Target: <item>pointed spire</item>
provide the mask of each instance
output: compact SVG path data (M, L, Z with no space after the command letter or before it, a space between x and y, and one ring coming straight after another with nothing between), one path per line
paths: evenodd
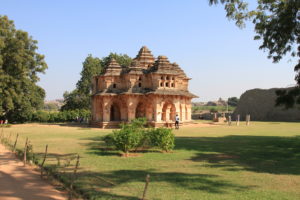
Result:
M121 67L114 58L111 58L108 64L107 68L121 68Z
M151 51L145 46L143 46L139 51L137 56L136 56L135 60L139 61L140 67L147 69L148 68L154 63L155 59L151 53Z
M120 75L122 71L122 67L120 66L114 58L111 58L106 68L105 67L105 71L104 75L107 76L111 76L109 75L116 76Z
M157 57L159 58L157 60L158 64L169 64L169 61L167 57L162 55L161 55Z

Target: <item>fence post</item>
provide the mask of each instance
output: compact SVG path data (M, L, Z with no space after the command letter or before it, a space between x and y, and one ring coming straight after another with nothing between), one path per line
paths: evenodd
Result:
M229 115L228 118L228 125L231 126L231 115Z
M47 143L45 150L45 152L43 160L41 164L41 179L43 176L43 168L47 155L48 144Z
M246 125L249 126L250 124L250 114L246 115Z
M240 115L238 113L236 121L236 125L239 126L240 119Z
M13 152L15 152L15 150L18 139L19 134L17 134L15 142L13 148Z
M150 180L150 176L149 173L146 177L146 181L143 194L142 200L146 200L146 194Z
M75 180L77 172L77 170L79 166L79 161L80 157L79 154L78 154L76 163L73 174L73 178L72 176L70 187L69 200L71 200L73 195L72 196L73 192L73 184Z
M28 141L28 137L26 137L26 140L24 150L24 159L23 157L24 166L26 166L26 159L27 149Z

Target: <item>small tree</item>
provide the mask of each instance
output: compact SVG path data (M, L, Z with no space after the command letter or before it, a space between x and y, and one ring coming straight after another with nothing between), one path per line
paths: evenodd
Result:
M127 157L129 152L129 151L135 149L141 145L141 142L143 138L144 128L145 123L146 125L146 119L144 118L139 118L134 120L133 120L131 124L122 124L121 126L121 130L117 130L113 131L113 142L116 148L124 152Z
M158 129L153 129L151 132L151 144L154 146L158 147L162 150L168 152L174 148L175 144L175 136L172 132L172 129L166 128L156 128Z

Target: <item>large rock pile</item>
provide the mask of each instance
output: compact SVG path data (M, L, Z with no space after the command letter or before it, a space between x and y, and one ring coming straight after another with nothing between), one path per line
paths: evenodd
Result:
M274 92L280 88L274 88L266 90L262 89L257 89L249 90L242 94L239 101L238 105L233 114L234 117L240 114L241 120L245 120L245 115L250 114L251 116L251 120L262 121L300 121L300 111L299 106L295 108L291 109L286 109L283 107L275 107L276 93Z

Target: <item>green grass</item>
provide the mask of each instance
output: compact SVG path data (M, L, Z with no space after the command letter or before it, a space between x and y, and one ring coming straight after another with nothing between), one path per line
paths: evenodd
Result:
M18 145L22 149L26 136L30 139L35 152L42 154L47 143L49 147L50 158L45 164L50 165L57 162L55 158L58 154L64 158L73 153L79 153L81 157L80 162L79 178L76 182L75 186L95 199L139 199L142 195L146 175L150 174L151 178L147 198L152 200L156 199L171 200L176 199L180 200L187 199L208 199L212 200L225 199L240 199L251 200L260 199L283 200L300 199L300 123L258 122L253 122L247 127L242 122L239 127L235 126L217 125L209 127L186 127L174 132L176 136L176 146L173 153L162 153L155 151L140 154L136 157L123 158L119 156L118 152L103 150L104 145L99 139L112 130L83 128L64 125L46 125L42 126L36 125L13 126L9 128L3 128L6 134L12 133L12 141L16 132L20 134Z

